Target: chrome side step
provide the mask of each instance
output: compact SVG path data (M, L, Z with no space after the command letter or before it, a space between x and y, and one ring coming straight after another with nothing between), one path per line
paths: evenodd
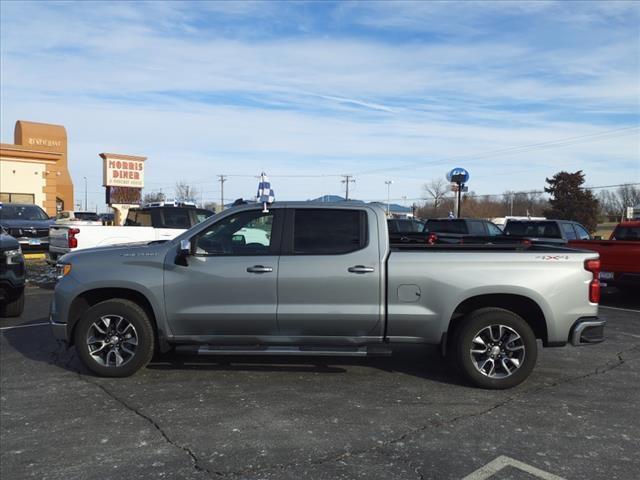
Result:
M240 347L218 346L207 345L197 346L185 346L176 346L176 352L180 353L204 355L229 355L240 356L244 355L285 356L352 356L363 357L369 355L391 355L391 350L378 347L369 348L365 347L319 347L275 346Z

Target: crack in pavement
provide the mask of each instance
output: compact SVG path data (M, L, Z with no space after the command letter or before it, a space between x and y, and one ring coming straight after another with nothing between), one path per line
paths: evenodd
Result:
M144 413L119 397L102 384L85 375L80 371L71 367L71 364L75 357L75 352L72 352L67 359L63 367L67 370L76 374L80 381L94 386L98 388L114 401L136 415L142 418L154 427L160 434L164 441L165 441L173 447L183 451L188 455L196 471L205 474L210 478L221 477L222 473L209 470L207 467L201 465L200 461L194 452L189 447L180 444L172 439L160 425L150 416ZM57 350L51 355L55 360L59 360L62 353Z
M212 471L202 465L195 453L188 446L180 444L169 437L165 430L151 417L125 401L112 392L102 384L77 372L80 379L85 382L95 386L102 390L106 394L115 401L133 413L142 418L152 425L160 434L164 440L172 446L181 450L187 454L190 458L196 471L206 474L209 478L220 477L224 475L220 472Z
M478 412L460 415L447 420L437 421L432 421L424 425L406 432L391 439L375 445L355 451L349 451L308 461L303 463L315 466L338 461L350 457L358 457L374 451L380 451L384 448L403 441L410 437L423 432L430 428L443 428L468 419L480 417L509 404L519 398L529 394L534 394L544 390L551 389L562 385L609 372L628 362L622 357L627 353L635 351L640 352L640 345L636 345L630 348L616 353L614 360L607 362L604 366L596 367L594 371L581 375L570 377L519 392ZM221 473L222 477L243 476L273 470L281 471L296 465L296 461L290 463L252 469L241 470L233 472ZM415 470L421 480L423 476L417 467ZM636 360L635 357L628 360Z

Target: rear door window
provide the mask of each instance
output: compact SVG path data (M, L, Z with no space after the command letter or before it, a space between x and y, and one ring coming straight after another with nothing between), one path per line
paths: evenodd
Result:
M471 220L473 221L468 221L469 233L472 235L483 236L487 235L486 234L484 227L483 222L479 221Z
M503 234L502 230L496 225L490 222L487 222L486 225L488 232L490 236L499 236Z
M589 240L591 237L589 233L585 228L578 224L574 224L574 227L579 239L582 240Z
M537 238L562 238L560 230L556 222L550 221L536 221L524 222L514 221L516 222L509 221L505 227L504 233L508 235L521 236Z
M578 238L576 234L572 224L568 223L562 223L562 228L566 239L570 240L574 240Z
M428 230L430 232L441 233L464 234L468 233L464 220L448 220L427 220L425 226L425 230Z
M294 216L293 235L293 253L299 255L332 255L349 253L364 248L367 242L366 225L366 212L358 210L326 209L297 209Z
M167 208L163 210L163 217L162 228L183 229L187 229L190 227L189 210L182 208Z

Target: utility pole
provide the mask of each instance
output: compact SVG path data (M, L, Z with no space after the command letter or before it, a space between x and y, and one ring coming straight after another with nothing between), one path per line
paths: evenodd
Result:
M387 194L388 192L387 199L387 217L389 217L390 213L390 187L393 182L394 181L388 180L384 182L387 186Z
M84 209L86 212L88 208L87 195L87 178L86 176L82 178L84 178L85 190L85 198L84 205Z
M349 183L355 183L355 177L354 179L352 175L341 175L345 178L340 182L345 183L346 187L346 191L345 200L349 200Z
M220 211L224 210L224 183L227 179L228 178L224 175L218 175L221 191L221 204Z

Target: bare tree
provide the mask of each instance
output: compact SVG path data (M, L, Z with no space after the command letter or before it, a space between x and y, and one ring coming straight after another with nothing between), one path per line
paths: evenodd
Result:
M627 185L623 185L614 191L610 190L603 190L598 194L598 198L601 204L602 213L609 216L614 216L621 217L625 215L627 207L633 207L640 204L640 189L633 185Z
M432 179L429 183L425 184L424 188L427 195L431 200L430 204L430 208L425 205L426 209L430 211L429 215L436 216L440 214L446 200L450 193L449 183L441 179Z
M195 202L199 194L198 190L194 187L186 182L182 180L175 184L175 194L176 200L182 202L186 201Z
M158 191L152 191L145 194L143 198L143 203L145 204L157 202L161 202L165 201L166 197L165 196L162 192Z

